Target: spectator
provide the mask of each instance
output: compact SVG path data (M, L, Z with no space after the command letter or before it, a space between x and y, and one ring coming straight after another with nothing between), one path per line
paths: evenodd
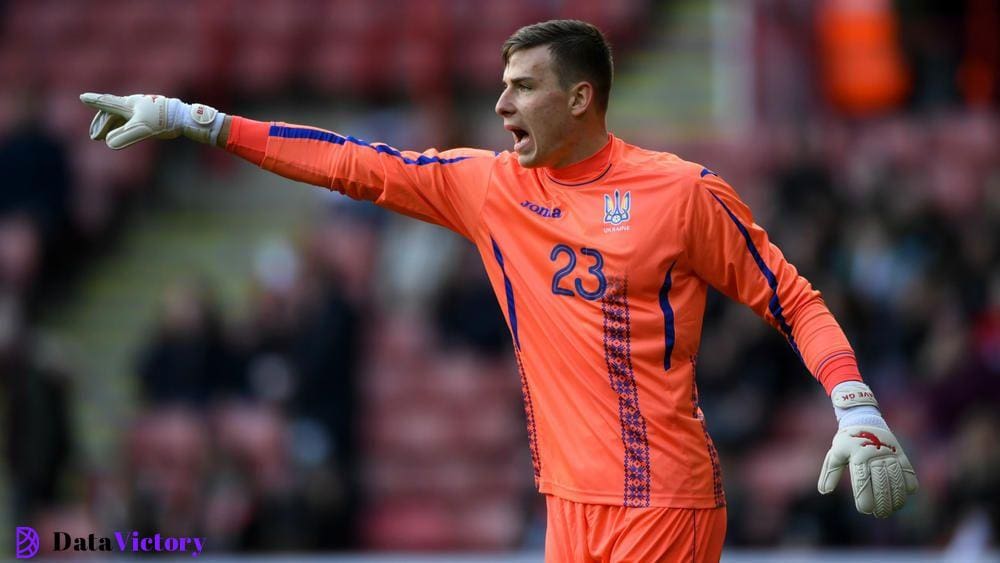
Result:
M232 391L239 385L236 381L238 365L225 339L218 313L206 286L188 283L176 283L167 289L164 296L158 326L152 340L142 353L138 368L143 395L150 404L181 402L197 405L203 404L212 398Z

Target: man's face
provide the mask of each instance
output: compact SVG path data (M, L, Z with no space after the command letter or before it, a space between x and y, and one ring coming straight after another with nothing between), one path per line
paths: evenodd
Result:
M561 87L553 62L553 58L547 45L517 51L510 55L503 77L504 89L497 102L495 112L503 118L505 128L514 135L514 151L518 156L519 163L525 167L555 167L562 164L568 150L572 124L568 91Z

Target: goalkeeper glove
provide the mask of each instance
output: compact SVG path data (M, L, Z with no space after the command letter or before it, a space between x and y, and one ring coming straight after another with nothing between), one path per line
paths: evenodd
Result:
M845 466L849 465L856 507L859 512L885 518L905 504L907 495L912 494L917 490L918 484L914 470L899 443L882 418L872 391L864 383L852 381L841 383L835 387L831 396L839 421L839 429L825 458L818 483L818 492L825 494L832 493L838 482Z
M215 144L226 115L213 108L202 104L187 104L176 98L168 98L163 96L138 94L122 97L109 94L84 93L80 97L82 102L98 110L90 125L90 137L95 140L105 140L110 148L118 150L149 138L172 139L182 135L200 142Z

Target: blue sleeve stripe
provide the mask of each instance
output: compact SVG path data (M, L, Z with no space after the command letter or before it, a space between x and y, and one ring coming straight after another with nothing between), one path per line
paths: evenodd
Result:
M517 321L516 310L512 285L505 271L503 256L501 251L495 240L491 236L491 241L495 257L501 269L504 280L509 322L511 331L514 339L515 347L520 350Z
M838 357L849 356L854 356L854 351L840 351L829 355L820 362L815 369L815 373L819 373L820 371L827 362Z
M462 156L450 158L444 158L422 155L415 159L406 157L398 150L390 146L378 143L374 144L367 141L350 136L342 136L331 132L305 128L271 125L268 136L293 139L308 139L342 145L348 142L354 144L370 148L377 152L387 154L401 159L404 163L413 165L442 164L448 164L472 158L471 156Z
M715 193L709 192L712 196L724 209L744 237L747 248L772 291L772 296L769 302L769 310L794 351L802 361L801 354L793 337L791 328L784 317L778 294L778 284L774 274L763 260L758 250L754 244L748 231L735 215Z
M672 285L672 270L676 263L675 260L670 266L666 273L664 281L659 293L659 302L664 318L664 333L665 343L663 363L664 371L668 371L671 366L671 357L675 342L674 312L669 301L669 295Z

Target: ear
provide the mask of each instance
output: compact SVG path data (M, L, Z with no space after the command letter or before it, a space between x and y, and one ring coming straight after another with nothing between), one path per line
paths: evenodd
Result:
M570 87L568 99L570 113L575 117L580 117L594 104L594 86L589 82L584 81L577 83Z

